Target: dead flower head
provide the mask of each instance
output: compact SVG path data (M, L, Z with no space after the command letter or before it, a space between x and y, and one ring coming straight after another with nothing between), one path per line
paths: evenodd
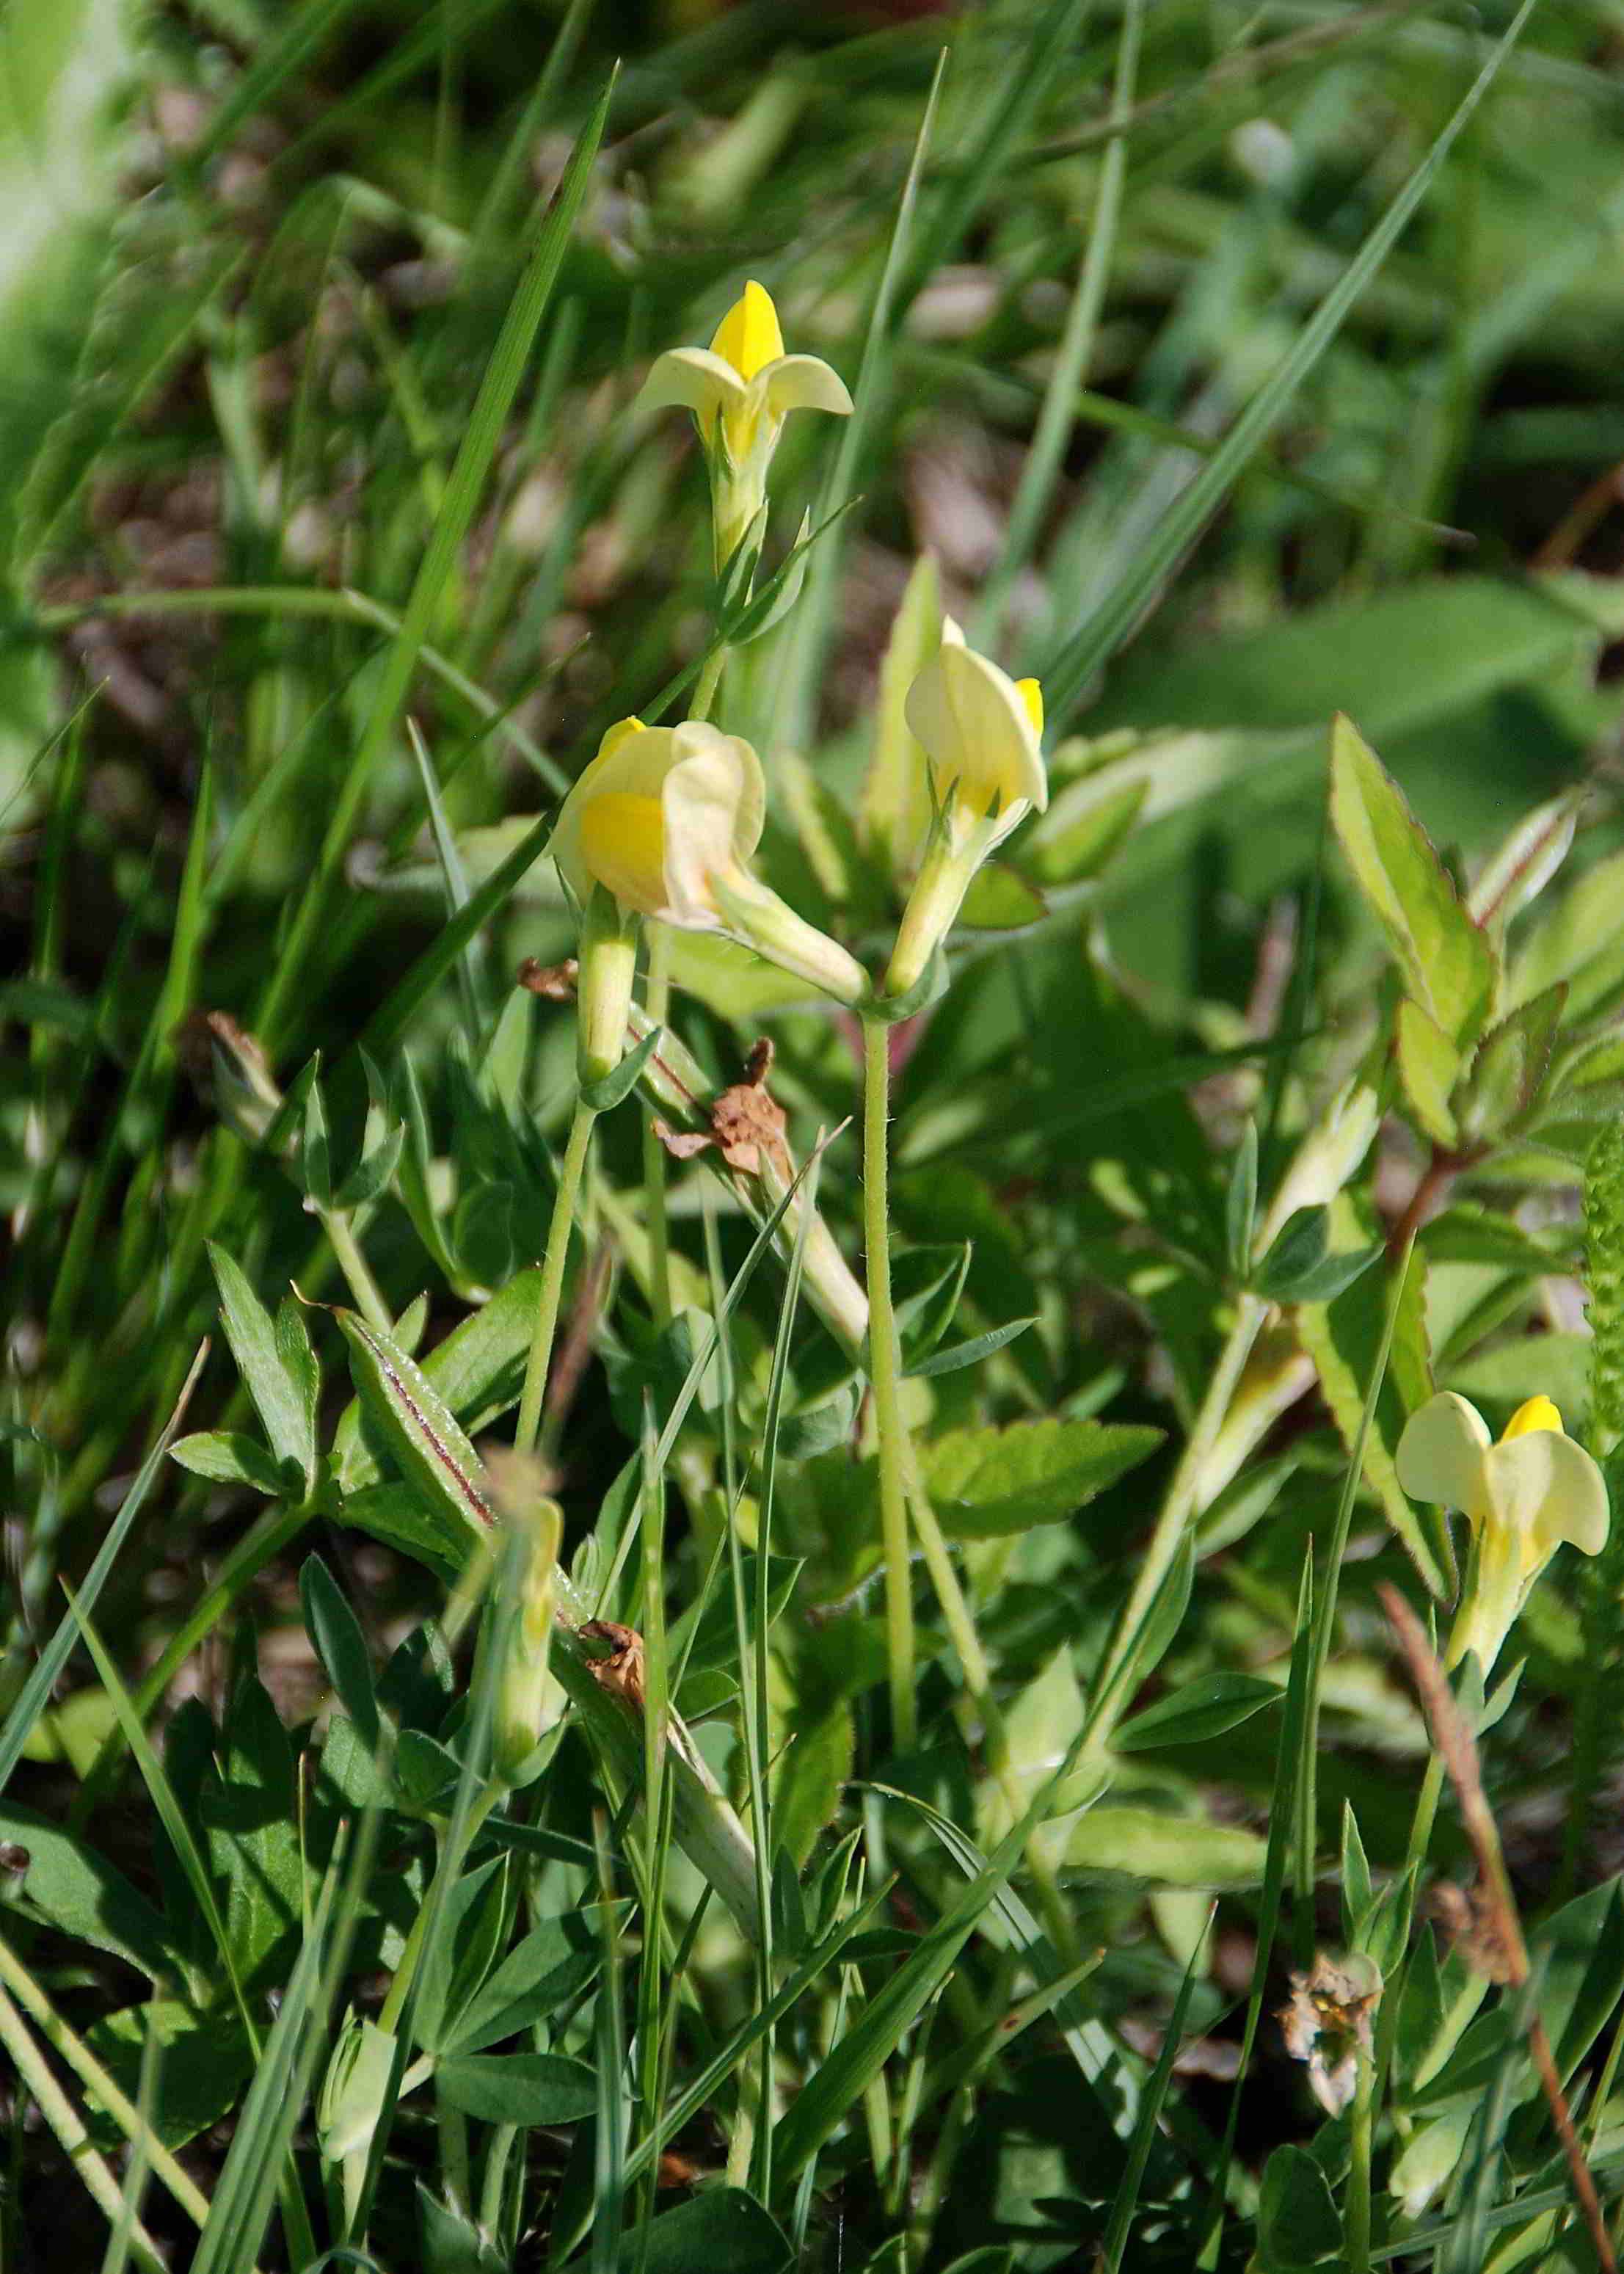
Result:
M1352 2101L1357 2085L1360 2056L1371 2051L1373 2040L1373 2014L1382 1990L1381 1974L1369 1956L1356 1953L1336 1961L1320 1953L1308 1974L1292 1973L1292 1996L1278 2014L1288 2053L1308 2067L1310 2086L1320 2105L1332 2117L1342 2113Z

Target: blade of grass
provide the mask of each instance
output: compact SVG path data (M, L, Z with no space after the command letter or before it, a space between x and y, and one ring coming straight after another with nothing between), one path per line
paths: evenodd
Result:
M435 523L395 638L386 653L371 712L337 795L312 879L278 955L276 968L262 999L255 1024L267 1047L274 1045L327 914L327 902L380 762L387 748L439 603L455 568L497 450L585 193L613 92L613 77L583 128L498 336L449 478L444 506Z
M1320 1691L1330 1648L1341 1576L1353 1509L1365 1472L1365 1454L1387 1367L1414 1247L1413 1229L1394 1264L1392 1291L1353 1447L1348 1462L1327 1557L1326 1573L1316 1609L1305 1694L1297 1774L1297 1945L1298 1964L1306 1969L1312 1962L1315 1931L1312 1905L1317 1814L1318 1741Z
M1113 2204L1101 2255L1101 2274L1120 2274L1132 2221L1162 2108L1182 2037L1206 1935L1198 1940L1185 1969L1156 2063L1141 2097L1124 2173ZM1214 1913L1208 1910L1208 1929Z
M1055 486L1073 420L1079 414L1078 392L1089 367L1117 234L1127 155L1127 132L1119 131L1109 143L1101 169L1080 274L1068 309L1059 348L1005 526L1004 540L975 616L974 645L984 647L996 644L1012 584L1030 557ZM1125 0L1109 118L1120 129L1132 109L1141 41L1143 0Z
M891 312L904 272L925 156L929 142L947 61L946 49L939 54L897 210L886 256L869 317L853 395L854 409L845 425L837 456L813 520L823 523L833 510L853 500L857 474L879 406L884 366L889 356ZM836 573L842 551L838 538L817 548L786 640L774 697L780 739L794 749L808 745L815 683L832 617Z
M1507 60L1533 9L1536 0L1522 0L1516 14L1455 112L1335 286L1327 293L1275 370L1236 419L1217 453L1182 491L1115 588L1050 659L1041 674L1055 723L1067 719L1094 676L1131 633L1164 578L1220 505L1337 333L1363 289L1382 263L1424 199L1442 163Z
M199 1348L179 1397L167 1424L139 1469L84 1579L79 1597L80 1610L87 1616L94 1606L130 1532L145 1504L170 1444L177 1434L210 1346L206 1340ZM77 1614L71 1608L63 1617L0 1727L0 1792L4 1788L71 1653L79 1629Z

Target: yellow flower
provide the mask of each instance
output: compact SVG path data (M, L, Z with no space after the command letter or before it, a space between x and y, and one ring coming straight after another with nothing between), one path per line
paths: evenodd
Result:
M767 469L788 412L805 408L848 416L853 407L845 383L830 365L816 357L786 354L776 307L765 288L752 281L719 324L708 350L682 348L668 350L656 360L638 399L638 409L680 406L692 410L711 464L718 567L729 558L764 504Z
M1560 1412L1549 1397L1538 1396L1521 1405L1497 1444L1476 1409L1455 1393L1442 1393L1427 1401L1408 1421L1395 1455L1399 1482L1411 1496L1462 1510L1473 1532L1474 1559L1447 1654L1451 1666L1475 1650L1486 1675L1536 1580L1560 1544L1569 1543L1589 1555L1600 1552L1608 1533L1609 1512L1605 1487L1597 1464L1563 1432Z
M702 721L650 729L629 719L611 730L562 807L551 846L561 874L586 909L599 889L624 918L639 915L688 930L726 933L845 1002L855 1002L868 991L866 975L843 948L804 921L753 874L748 864L762 835L766 792L760 761L750 743Z
M885 986L891 996L904 996L917 983L951 926L976 869L1030 811L1047 807L1048 782L1041 750L1042 692L1035 678L1012 681L997 666L966 645L959 628L950 618L944 625L941 646L912 683L904 705L908 727L927 754L934 816L926 852L902 922Z

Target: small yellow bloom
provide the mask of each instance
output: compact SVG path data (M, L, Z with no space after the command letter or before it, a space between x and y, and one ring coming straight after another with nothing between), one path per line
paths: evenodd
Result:
M749 866L765 821L765 787L759 759L750 743L702 721L652 729L628 719L605 737L598 755L571 790L560 811L551 847L562 875L585 908L600 889L624 914L660 920L684 930L726 933L841 1000L854 1003L868 991L866 975L842 947L804 921L753 874Z
M892 996L905 995L918 983L937 945L946 937L977 868L1027 814L1048 805L1048 782L1041 749L1043 718L1041 690L1035 678L1013 681L997 666L966 645L958 625L945 621L940 646L913 682L904 704L907 727L924 750L929 770L934 817L923 861L905 912L886 983Z
M669 350L656 359L638 399L638 409L680 406L692 411L711 463L718 566L731 555L764 503L767 470L786 417L793 410L814 409L845 417L853 409L849 392L833 367L816 357L786 354L776 307L765 288L752 281L719 324L708 350L681 348Z
M1535 1397L1519 1408L1497 1444L1476 1409L1455 1393L1441 1393L1412 1414L1397 1446L1396 1465L1400 1484L1413 1497L1462 1510L1473 1531L1474 1563L1448 1649L1451 1666L1475 1650L1486 1675L1536 1580L1560 1544L1569 1543L1589 1555L1599 1553L1606 1540L1610 1517L1605 1487L1597 1464L1562 1429L1560 1412L1547 1397Z

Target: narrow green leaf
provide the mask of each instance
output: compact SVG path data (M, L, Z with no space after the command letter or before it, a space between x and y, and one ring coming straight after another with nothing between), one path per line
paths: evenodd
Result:
M1486 936L1474 922L1394 779L1345 717L1338 716L1332 733L1331 818L1361 892L1383 929L1411 994L1454 1045L1464 1048L1480 1035L1492 1006L1497 975L1495 956Z
M358 1397L406 1478L425 1501L462 1528L464 1536L484 1537L492 1527L492 1514L483 1489L483 1470L478 1457L451 1410L419 1367L394 1341L352 1312L338 1307L332 1313L350 1347L351 1375Z
M315 1480L310 1452L305 1384L292 1379L282 1359L272 1321L235 1261L212 1241L207 1249L222 1300L222 1318L229 1344L277 1460L295 1463L308 1491Z
M923 1378L939 1375L966 1367L1011 1343L1038 1321L1035 1315L1010 1321L965 1342L936 1351L903 1368L905 1377Z
M600 1080L582 1085L580 1093L583 1103L599 1114L609 1112L620 1103L636 1084L660 1041L663 1029L656 1025L621 1059L616 1066Z
M1126 1751L1202 1742L1237 1726L1282 1698L1279 1685L1259 1677L1222 1672L1199 1677L1124 1723L1115 1737L1116 1749Z
M299 1576L300 1599L307 1630L336 1694L365 1746L376 1748L380 1727L370 1655L357 1620L322 1560L313 1555L306 1559Z

